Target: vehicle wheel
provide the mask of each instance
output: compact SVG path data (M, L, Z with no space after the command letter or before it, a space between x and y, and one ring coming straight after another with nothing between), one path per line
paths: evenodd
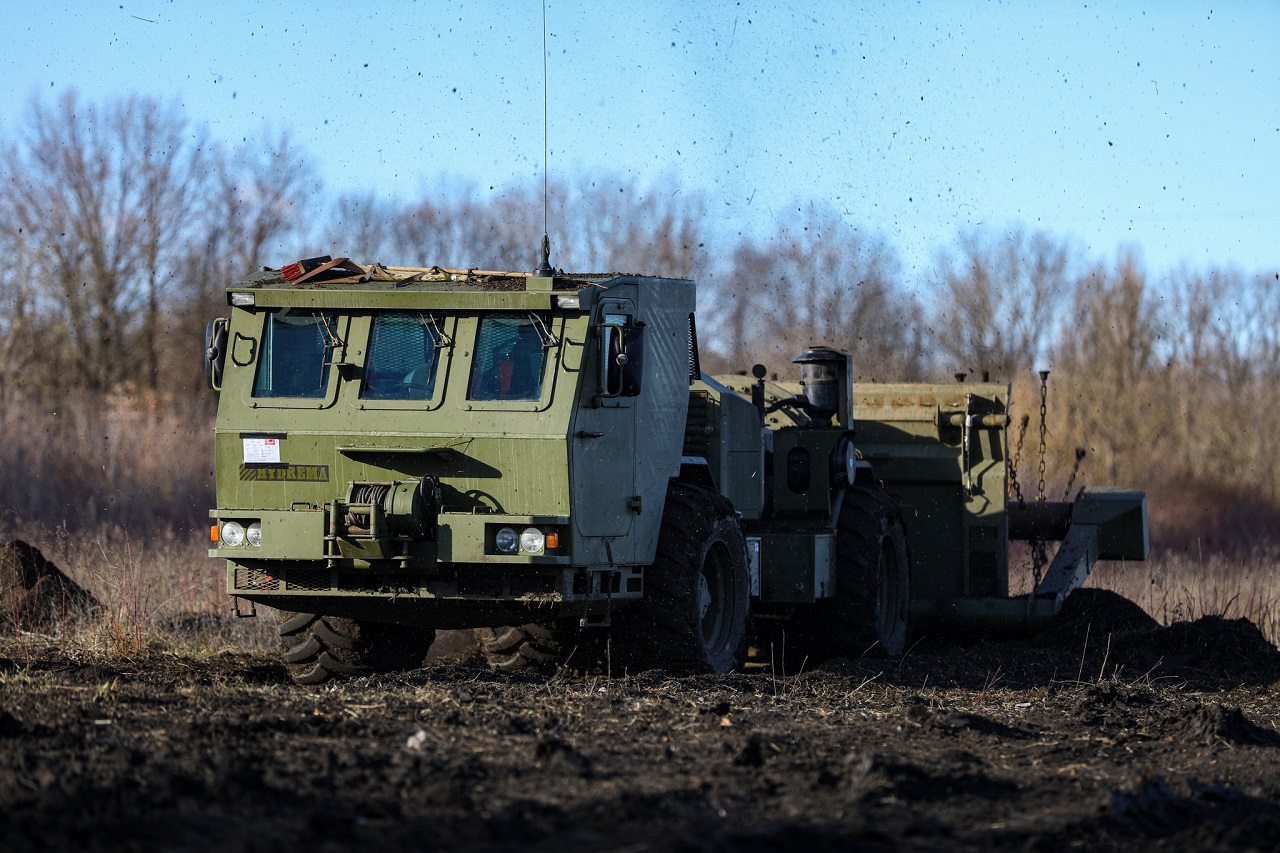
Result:
M908 636L909 595L909 556L901 514L883 488L856 484L847 489L836 526L836 595L800 613L792 620L790 635L794 650L787 649L788 667L796 665L798 656L805 655L811 663L839 655L856 658L871 653L898 655L905 649Z
M310 685L319 684L332 679L415 668L421 665L435 637L434 629L359 621L332 616L282 611L279 615L278 632L284 644L284 662L290 676L296 683Z
M481 651L490 668L500 671L512 672L525 670L548 671L554 672L562 661L565 651L565 640L568 632L551 626L532 623L519 626L502 626L495 628L480 628L475 630L475 635Z
M841 624L849 628L849 636L858 646L875 644L886 655L900 655L907 644L910 596L909 555L901 513L883 489L870 486L853 486L847 491L838 522L837 541L837 592L836 605ZM863 626L860 632L853 626Z
M617 612L613 619L613 647L622 665L634 668L658 666L688 673L726 673L740 667L745 660L749 622L750 584L745 540L731 502L714 492L684 483L673 483L669 488L654 562L645 569L645 597L639 602Z

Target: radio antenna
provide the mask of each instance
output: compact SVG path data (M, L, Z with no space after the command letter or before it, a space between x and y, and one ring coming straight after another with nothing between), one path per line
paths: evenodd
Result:
M549 262L550 249L548 219L548 117L547 79L548 75L546 9L546 0L542 2L542 42L544 89L543 98L544 114L543 118L544 140L543 184L543 215L544 233L541 245L540 262L537 271L538 276L553 276L553 270Z

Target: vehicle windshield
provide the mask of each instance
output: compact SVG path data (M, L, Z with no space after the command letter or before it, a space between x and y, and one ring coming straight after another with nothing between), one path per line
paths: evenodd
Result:
M271 313L267 318L261 353L253 388L253 396L267 398L322 398L327 389L331 356L336 340L333 333L336 323L334 314L285 308Z
M468 400L535 401L541 399L545 365L544 339L548 334L540 318L532 314L494 313L481 318L471 373Z
M437 354L443 340L438 318L419 312L386 312L374 316L361 398L373 400L428 400L434 396Z

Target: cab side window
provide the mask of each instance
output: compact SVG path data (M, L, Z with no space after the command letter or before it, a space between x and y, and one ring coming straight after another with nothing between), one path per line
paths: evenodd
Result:
M536 401L541 399L546 359L546 342L549 337L540 318L532 314L494 313L481 318L470 378L468 399L476 401Z

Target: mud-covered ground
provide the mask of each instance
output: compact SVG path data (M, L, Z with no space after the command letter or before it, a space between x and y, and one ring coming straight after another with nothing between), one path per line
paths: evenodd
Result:
M224 849L230 850L461 849L738 850L905 849L1276 849L1280 842L1280 655L1249 622L1208 618L1160 629L1135 607L1108 592L1074 598L1059 625L1032 642L915 648L901 660L836 660L794 676L758 670L724 677L675 677L658 671L608 679L493 674L469 665L441 665L319 689L293 686L273 658L235 653L112 660L48 651L33 659L0 658L0 849Z

